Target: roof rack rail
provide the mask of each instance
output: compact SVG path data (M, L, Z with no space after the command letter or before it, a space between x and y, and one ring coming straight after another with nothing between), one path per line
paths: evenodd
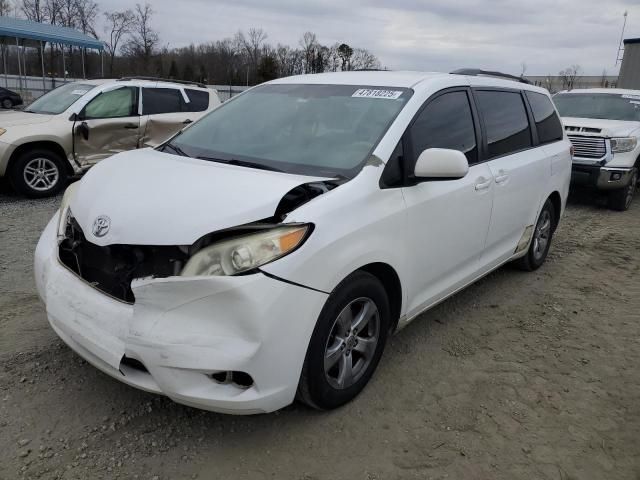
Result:
M503 78L527 84L531 84L531 82L525 78L503 73L495 71L486 71L481 69L463 68L450 72L451 74L473 76L487 76L494 77Z
M196 86L202 88L207 88L205 84L198 82L182 80L178 80L149 76L129 76L125 77L122 77L116 81L144 80L149 81L165 82L181 84L190 85Z

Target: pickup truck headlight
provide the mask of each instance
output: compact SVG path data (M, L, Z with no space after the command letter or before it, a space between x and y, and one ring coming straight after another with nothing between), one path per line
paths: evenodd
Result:
M637 137L622 137L620 138L611 138L611 148L613 153L622 153L629 152L635 149L637 145Z
M282 226L215 243L201 249L188 260L181 273L182 276L228 276L250 271L284 256L292 252L304 242L310 232L310 225L298 225Z

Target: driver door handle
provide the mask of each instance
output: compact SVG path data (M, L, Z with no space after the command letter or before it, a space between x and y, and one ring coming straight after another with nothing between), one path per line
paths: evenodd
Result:
M489 188L491 184L491 179L486 179L485 177L482 177L478 178L475 185L475 189L476 191L480 191L485 190Z
M126 129L137 129L139 128L138 125L129 123L131 124L125 124L124 127Z
M194 122L190 119L187 119L182 122L182 123L186 125Z

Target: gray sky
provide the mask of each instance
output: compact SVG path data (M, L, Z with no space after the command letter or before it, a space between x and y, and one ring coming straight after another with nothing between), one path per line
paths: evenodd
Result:
M462 67L478 67L520 74L522 61L527 64L527 75L554 74L572 64L581 65L584 74L600 75L605 68L609 74L616 74L615 59L625 9L629 12L625 37L640 37L640 1L633 0L350 0L150 0L155 12L152 24L159 33L163 45L174 47L216 40L231 36L240 29L260 27L267 31L269 44L284 43L295 46L305 31L314 31L323 45L341 42L371 50L387 68L435 71L447 71ZM102 11L130 8L136 3L131 0L98 0Z

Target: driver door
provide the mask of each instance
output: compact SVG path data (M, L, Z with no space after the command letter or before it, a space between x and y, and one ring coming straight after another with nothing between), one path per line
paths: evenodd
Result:
M105 158L120 152L138 148L140 133L140 117L138 113L138 87L125 86L112 90L106 91L99 94L88 103L79 114L73 126L74 157L83 166L89 166Z

